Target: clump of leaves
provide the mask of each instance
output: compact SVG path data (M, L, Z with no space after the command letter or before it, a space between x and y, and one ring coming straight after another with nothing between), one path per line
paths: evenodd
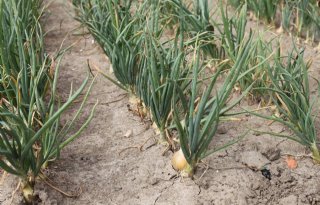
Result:
M314 102L310 98L309 81L307 69L309 65L305 63L303 57L304 51L298 52L294 50L284 59L280 55L280 51L279 51L275 60L275 64L273 69L269 69L268 75L270 76L271 84L271 88L261 88L270 92L274 104L277 108L280 114L279 116L276 115L271 117L256 113L252 113L258 116L281 123L287 127L292 131L292 135L286 135L270 132L262 132L269 134L290 139L308 147L311 150L313 159L319 163L320 159L319 151L317 146L318 142L314 119L315 121L314 110Z
M95 38L109 58L113 69L114 74L117 80L113 79L107 75L105 75L107 78L120 87L130 92L134 92L134 88L138 71L139 54L141 43L141 39L139 34L143 31L144 25L137 16L142 15L139 4L135 4L131 1L112 0L110 1L90 0L88 1L82 1L76 2L78 13L78 19L85 25L86 25L90 32ZM136 9L136 15L131 14L133 9ZM140 7L146 6L146 3Z
M236 105L232 102L230 107L226 105L234 86L238 79L238 76L242 67L247 65L249 56L252 51L252 36L250 36L249 40L243 42L240 46L236 61L228 73L224 83L216 92L214 96L211 96L213 90L216 85L217 79L220 75L225 63L223 63L216 73L210 78L210 84L202 93L199 101L197 103L196 99L198 88L200 82L198 78L203 65L200 60L200 55L199 48L194 51L192 67L192 83L189 97L179 86L176 86L175 96L180 98L184 112L184 116L181 120L181 113L178 112L179 109L176 103L173 104L174 118L176 126L178 131L181 148L188 164L184 171L190 176L192 176L200 160L211 154L236 142L233 141L221 147L213 150L208 150L209 145L212 141L216 133L220 118L224 113Z
M72 127L80 116L82 110L90 89L88 91L79 110L72 121L66 124L64 128L60 129L60 119L62 115L66 110L79 96L88 84L89 76L76 92L71 91L70 95L66 102L62 104L59 99L56 90L58 80L59 66L61 57L59 55L56 59L58 63L44 52L44 43L42 29L39 22L41 16L40 7L41 1L35 0L20 0L18 1L0 1L0 21L2 26L0 30L0 93L1 97L0 108L0 167L9 173L17 176L22 180L21 187L26 204L33 204L33 199L34 185L38 176L40 176L42 168L50 161L54 160L59 156L60 150L75 139L83 130L88 124L92 118L93 112L77 131L72 133Z
M256 0L240 1L231 0L227 1L233 6L237 8L246 3L248 4L248 9L254 13L257 18L264 20L268 23L272 23L276 24L276 22L280 21L280 29L277 31L285 31L294 33L308 40L311 38L312 41L317 40L314 36L317 36L319 32L319 4L317 0L274 0L270 1L266 0ZM276 14L277 12L281 13L280 18L276 19L277 15Z

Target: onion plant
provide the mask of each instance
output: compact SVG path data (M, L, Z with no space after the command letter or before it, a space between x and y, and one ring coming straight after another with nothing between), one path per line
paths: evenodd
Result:
M292 23L291 21L293 14L294 8L293 10L293 5L289 4L290 3L286 0L286 1L281 3L281 22L280 29L284 29L286 32L290 32L290 28Z
M319 25L318 23L320 18L319 13L319 9L316 0L297 0L293 1L285 0L283 3L282 14L283 18L282 19L283 23L281 24L286 26L283 27L288 30L288 27L289 23L294 26L295 30L294 31L300 36L306 37L308 41L309 37L313 37L309 34L314 35L315 32L316 34L319 27L317 29L317 24Z
M313 22L311 26L311 35L312 41L319 41L320 37L320 11L319 6L320 8L319 2L317 6L310 6L310 7L307 11L309 15Z
M274 20L277 9L277 6L280 1L281 0L239 0L229 0L228 2L232 5L236 7L238 7L245 3L249 4L248 5L248 9L254 13L256 17L266 20L269 24L270 23Z
M139 95L145 104L150 110L152 115L152 119L159 129L162 139L166 139L165 131L166 129L168 118L172 108L172 102L174 86L171 82L173 80L179 80L179 85L182 87L187 87L189 80L186 78L189 71L182 66L186 64L185 56L180 47L183 46L183 42L179 46L177 38L171 47L167 48L163 47L164 46L151 36L146 36L146 42L145 55L147 59L143 65L142 74L139 78L140 85L137 87Z
M74 1L75 5L79 8L79 20L86 25L102 47L111 61L115 75L119 82L119 86L139 96L144 104L151 112L153 120L159 129L162 136L164 135L168 117L171 111L171 100L173 93L173 85L169 81L183 78L188 71L181 68L185 63L184 47L190 45L185 45L179 36L187 35L192 37L197 33L201 32L202 36L202 40L206 42L202 45L202 50L212 55L221 55L217 51L214 41L213 28L209 21L209 13L207 0L203 0L199 1L198 8L195 12L190 11L181 0L167 1L152 0L141 3L115 0L108 2L93 0L88 1ZM183 29L179 23L177 33L172 41L172 39L167 40L162 34L167 27L168 21L178 22L183 21L185 25ZM182 84L187 84L187 79L186 82L178 81ZM162 13L168 11L173 13Z
M176 84L175 97L180 99L184 112L184 116L181 120L181 113L178 112L179 108L176 103L173 104L174 120L178 131L181 148L188 164L184 171L188 173L189 176L192 176L200 160L213 153L235 142L232 141L223 147L211 150L207 150L216 133L220 118L224 114L223 110L231 108L226 105L234 86L238 79L238 76L242 67L248 63L248 59L252 50L252 36L250 36L249 40L243 42L240 47L236 62L229 71L224 83L221 87L217 88L217 79L223 70L224 62L218 70L210 79L210 84L201 95L199 102L196 101L197 93L201 81L199 81L199 74L202 69L203 64L201 62L199 48L194 51L192 67L192 83L190 93L191 96L187 96L187 93ZM218 89L213 97L211 96L214 89ZM232 104L233 107L236 104Z
M270 87L270 80L268 74L268 69L270 69L270 61L274 54L272 50L272 46L273 40L269 41L263 40L263 36L258 36L255 41L254 52L252 52L248 65L245 69L242 70L239 81L239 87L241 91L247 90L249 86L253 88L249 91L251 99L266 103L269 99L269 96L264 92L260 90L255 88Z
M137 16L132 14L132 10L136 8L135 12L139 15L142 10L139 10L139 5L133 3L133 1L114 0L108 1L91 0L87 1L78 1L74 2L77 7L79 13L78 18L89 30L101 46L111 62L114 74L118 81L116 81L109 77L107 77L120 87L130 92L134 92L134 87L138 70L139 54L141 43L141 39L139 33L143 32L144 25Z
M267 64L265 59L268 55L272 53L270 45L270 42L265 42L259 35L253 43L251 43L255 46L252 46L255 50L248 59L247 66L243 66L240 72L239 78L236 86L240 91L245 93L250 92L252 96L258 97L258 92L252 88L259 87L266 85L267 78L266 69ZM247 5L243 3L243 6L239 8L239 12L232 17L228 17L228 13L221 4L220 9L222 20L222 27L218 29L221 36L221 43L224 50L228 59L227 67L232 67L236 61L240 50L240 46L245 38L245 31L247 23L246 17L247 15Z
M10 104L10 98L4 97L0 108L0 121L1 125L0 130L0 167L9 173L17 176L22 180L21 187L26 204L32 204L34 186L37 177L41 174L41 170L46 166L48 162L54 160L59 156L60 150L75 139L79 135L92 119L93 114L93 110L89 117L76 133L70 133L72 127L81 113L82 108L84 104L82 104L81 108L77 113L72 123L68 124L62 129L60 129L60 119L63 113L81 93L84 89L89 79L86 79L79 89L75 93L71 93L67 101L62 105L57 101L56 94L57 77L59 69L58 68L54 79L50 83L50 99L47 103L45 99L37 98L37 87L39 84L39 77L43 71L41 69L39 74L30 80L34 82L35 87L29 90L31 96L30 109L26 117L21 111L20 105L14 106ZM39 115L39 103L46 111L46 116L40 120L35 116ZM16 88L15 92L17 92L15 97L19 95L20 90ZM87 92L85 99L89 96ZM21 86L19 81L17 86Z
M0 1L0 8L1 23L0 34L0 53L1 71L0 75L2 82L0 85L1 93L2 95L10 97L10 103L16 106L20 104L21 111L26 115L29 109L30 95L27 87L33 86L30 81L31 76L36 74L37 70L40 70L41 63L45 61L44 56L43 42L36 38L41 38L42 32L41 28L38 24L38 19L40 15L37 9L40 4L40 0L25 1L27 0L22 0L20 1ZM40 85L38 88L38 93L43 94L48 78L47 74L42 72L42 76L38 76ZM14 91L18 79L21 79L20 86L21 86L21 90L17 98L14 97L16 93Z
M79 110L75 115L74 119L62 129L60 129L60 119L62 115L66 110L85 88L89 79L87 78L76 92L71 93L67 101L63 104L61 104L56 91L59 69L60 57L57 58L58 63L52 58L45 54L44 49L43 33L39 21L41 14L40 9L41 1L17 0L13 1L0 1L0 20L1 24L0 33L0 93L1 97L0 108L0 167L6 171L19 177L22 180L21 187L26 204L32 204L33 192L35 180L40 174L42 169L50 161L55 159L59 156L60 150L77 137L87 125L92 118L92 113L80 128L75 132L71 132L74 124L80 116L84 103L88 96L89 89Z
M157 0L147 1L140 3L137 1L125 1L119 0L105 1L91 0L87 1L75 0L73 2L77 7L79 21L86 25L111 61L116 81L111 78L106 76L120 87L134 93L137 82L138 75L141 71L139 69L141 63L141 51L145 43L142 35L145 27L149 27L150 20L145 17L150 17L154 18L152 25L158 30L153 31L156 38L161 38L163 32L171 22L179 22L182 17L186 23L185 31L192 37L199 33L202 33L202 37L207 43L201 47L209 56L219 59L222 54L215 44L214 31L214 27L210 22L210 18L208 4L208 0L199 0L195 12L190 11L185 5L182 0L170 0L161 1ZM169 11L173 13L163 13Z
M168 23L171 29L174 25L179 28L180 24L180 20L183 19L184 23L186 24L185 28L185 32L189 35L190 38L194 37L198 35L198 33L202 33L202 38L206 40L206 44L202 46L202 50L209 56L213 58L220 57L221 53L218 46L217 47L214 33L215 29L210 19L210 12L208 2L208 0L199 0L193 1L192 8L193 6L193 11L188 7L183 0L166 0L162 1L154 1L162 4L160 12L161 19L165 22L169 21L171 24ZM162 13L166 11L168 13ZM166 29L166 26L163 27Z
M255 13L256 16L260 19L266 20L269 23L279 20L281 26L281 30L283 29L288 32L292 31L296 33L300 36L305 37L308 39L313 36L320 31L317 26L318 24L320 16L319 17L318 0L274 0L270 1L266 0L253 0L241 1L229 0L228 2L233 6L237 8L241 5L247 2L249 10ZM277 11L281 13L281 18L275 20Z
M271 0L273 1L267 0L249 0L248 3L248 7L254 12L257 17L264 19L269 23L270 23L274 20L277 9L277 5L279 1L280 0Z
M310 4L308 3L311 1L307 0L299 0L301 1L296 1L296 21L295 23L298 34L301 35L303 27L304 28L310 27L310 22L311 24L312 20L306 11L307 11Z
M223 28L219 30L221 36L222 46L224 46L226 52L229 58L234 59L236 59L236 57L239 51L240 47L240 45L243 41L245 34L245 30L247 23L246 17L247 13L247 5L245 4L240 8L239 13L240 14L236 15L231 18L228 17L228 13L223 7L222 3L220 1L220 10L222 19L223 27Z
M144 58L139 62L141 63L140 72L138 79L137 92L145 104L150 110L152 115L152 119L159 129L163 140L165 138L166 128L169 123L168 118L172 108L172 102L174 87L171 82L173 81L177 82L180 88L187 89L190 83L189 74L190 70L186 68L188 48L192 49L193 41L191 40L185 41L185 36L194 35L189 23L185 8L180 1L180 6L175 9L181 14L176 17L180 24L177 27L177 33L174 39L163 42L160 34L164 28L159 26L158 20L162 21L161 16L162 1L154 0L151 6L152 11L147 22L147 28L143 37L145 39ZM209 34L206 30L198 34L201 39L201 49L206 53L209 44L212 46L216 47L215 42L207 42L208 38L214 38L212 33ZM206 16L207 21L199 25L209 25L209 16ZM206 3L199 5L202 8L207 5Z
M186 55L184 52L184 29L180 25L174 39L164 40L161 34L164 29L162 22L166 21L161 12L165 2L156 0L152 1L150 6L151 12L145 12L149 14L146 26L142 36L144 40L142 45L141 58L139 66L139 74L137 78L136 93L144 103L145 108L150 109L151 117L160 132L161 139L169 141L166 134L167 126L169 123L169 116L171 112L174 86L170 81L179 79L179 85L186 88L190 80L187 79L188 71L185 67L186 61ZM178 20L181 21L180 17Z
M182 0L171 0L172 4L177 8L177 16L184 19L185 27L185 31L189 33L191 38L200 37L197 35L201 32L203 41L206 42L201 48L206 54L212 58L222 58L223 54L225 54L221 50L216 44L214 32L215 30L213 22L211 22L210 17L210 12L208 4L208 0L195 0L193 4L194 11L189 10L187 6L183 2Z
M269 69L269 76L272 84L270 88L262 88L262 89L270 92L274 103L279 111L280 116L267 116L256 113L252 113L258 116L281 123L287 127L292 131L292 135L286 135L270 132L263 132L275 136L287 138L306 146L311 150L313 159L319 163L320 161L320 157L317 142L318 144L317 134L314 121L316 116L314 114L314 103L310 98L309 82L307 70L308 66L304 61L303 56L303 51L299 52L291 52L285 60L280 57L280 52L277 53L277 57L275 60L275 64L273 69Z

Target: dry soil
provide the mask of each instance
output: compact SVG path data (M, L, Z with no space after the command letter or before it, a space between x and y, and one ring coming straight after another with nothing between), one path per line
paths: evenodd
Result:
M94 85L84 117L88 115L90 109L98 99L99 103L94 118L89 126L75 142L62 151L60 159L51 164L46 172L52 184L70 195L80 195L76 197L67 197L40 180L36 186L36 193L39 197L39 204L80 205L92 204L97 205L150 205L154 204L161 205L245 205L272 204L295 205L320 204L320 166L314 164L307 150L302 146L290 141L269 136L250 133L239 143L225 150L212 155L205 160L197 171L194 180L182 178L173 169L170 164L171 151L162 156L165 146L157 143L158 137L150 126L150 122L142 120L132 112L128 111L128 97L126 93L99 75ZM46 39L46 45L48 53L54 53L58 51L63 41L63 48L73 44L72 48L66 52L62 62L59 87L59 91L64 99L68 96L72 81L75 87L79 86L88 72L87 60L107 73L111 65L99 46L74 18L73 8L70 3L64 0L51 1L44 18L44 25L47 32ZM270 123L252 116L241 116L235 121L223 122L212 146L219 145L237 137L246 131L246 127L252 127L279 132L286 132L285 128L275 123ZM0 204L9 205L13 196L12 204L22 204L22 198L19 192L15 192L19 180L13 176L5 175L0 183ZM306 47L306 59L313 58L313 65L310 71L312 76L318 78L320 74L319 66L320 60L317 50L312 46L299 44ZM250 21L248 25L256 30L265 30L264 35L269 38L275 35L274 30ZM297 160L299 166L295 169L289 169L286 164L286 155L293 155ZM285 49L291 46L291 37L283 33L282 45ZM260 171L264 168L270 170L271 179L266 178ZM63 122L71 118L70 114L77 109L76 104L64 117ZM132 132L132 136L125 136L127 132ZM247 106L244 101L241 106Z

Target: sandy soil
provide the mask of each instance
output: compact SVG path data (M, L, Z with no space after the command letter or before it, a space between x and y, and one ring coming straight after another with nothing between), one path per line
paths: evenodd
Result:
M162 156L165 147L156 143L158 138L150 126L150 122L144 122L128 110L128 98L123 91L102 77L97 77L86 112L87 114L94 103L99 100L95 117L86 131L72 144L62 151L60 159L53 163L47 173L54 186L72 195L77 195L81 189L81 194L77 197L66 197L41 181L37 182L36 193L40 196L39 204L79 205L92 204L97 205L101 204L164 205L225 205L268 204L297 205L320 204L320 166L313 163L304 147L290 141L263 135L257 136L251 133L239 143L209 157L200 166L194 180L182 178L174 171L170 164L171 151ZM53 53L59 49L61 43L65 38L64 47L76 43L65 55L62 65L60 77L59 91L63 97L67 97L71 82L78 87L87 74L87 60L104 70L109 70L110 65L106 57L90 35L79 35L86 31L78 28L80 24L73 19L73 11L71 5L64 0L57 0L52 2L46 14L45 29L48 33L46 39L47 51ZM212 146L218 145L237 137L249 127L253 127L278 132L286 132L285 128L274 123L272 124L251 116L241 116L239 120L222 123ZM18 192L14 194L18 181L14 176L4 176L0 188L0 204L9 205L13 194L12 204L21 204L22 198ZM314 63L311 72L314 77L319 77L320 57L314 48L307 46L306 54L307 58L312 58ZM295 156L298 162L298 166L295 170L288 169L285 160L287 154ZM260 170L264 167L271 171L271 180L267 179ZM290 41L288 36L283 36L283 47L290 47ZM254 22L250 22L251 27L262 29L266 28ZM132 136L124 136L128 131L132 131ZM273 31L266 31L266 36L270 36ZM69 120L68 113L63 120ZM76 105L69 113L77 109Z

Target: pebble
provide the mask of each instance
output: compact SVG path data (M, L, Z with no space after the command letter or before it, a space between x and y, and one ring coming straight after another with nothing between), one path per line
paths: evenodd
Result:
M218 127L217 132L219 134L225 134L229 131L224 127Z
M270 161L264 156L259 152L255 151L247 151L242 153L241 152L240 159L241 163L256 171L259 170L263 169L266 165L270 163Z
M132 130L128 130L124 135L124 137L128 138L132 136L133 135L133 131Z
M278 148L276 148L272 147L274 148L269 148L265 150L262 154L269 160L271 161L275 161L279 159L280 159L281 155L281 150Z

